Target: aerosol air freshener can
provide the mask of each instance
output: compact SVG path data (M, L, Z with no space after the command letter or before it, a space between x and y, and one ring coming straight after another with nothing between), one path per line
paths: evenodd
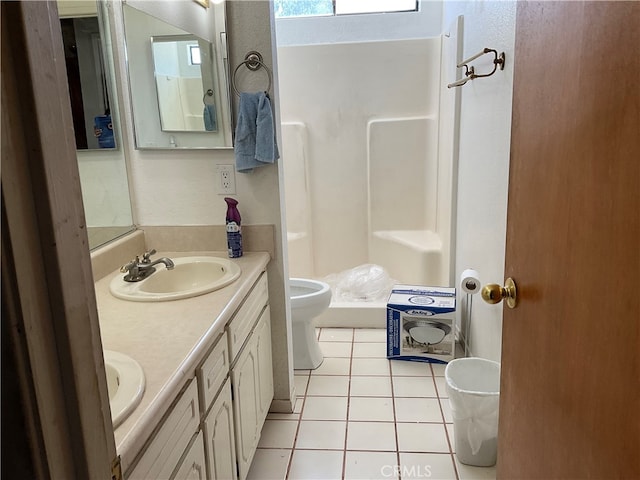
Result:
M226 221L226 230L228 250L228 254L230 258L237 258L243 256L241 225L241 217L237 207L238 202L235 199L228 197L223 198L227 204Z

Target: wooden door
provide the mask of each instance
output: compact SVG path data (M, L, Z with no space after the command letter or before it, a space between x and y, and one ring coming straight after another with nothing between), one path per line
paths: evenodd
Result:
M519 307L504 310L498 468L498 478L640 478L640 281L640 33L640 2L545 2L518 2L517 12L512 135L505 277L513 276L519 287Z

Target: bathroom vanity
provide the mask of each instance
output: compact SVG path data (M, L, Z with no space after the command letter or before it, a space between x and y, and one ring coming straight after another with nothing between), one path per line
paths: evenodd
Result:
M136 302L117 299L109 293L109 283L118 272L114 272L96 282L96 293L104 348L125 353L139 362L145 372L146 386L141 402L114 432L125 479L244 479L247 475L273 395L273 380L271 350L271 328L266 267L270 257L267 253L247 253L242 257L234 260L243 272L234 283L211 293L181 300L158 302ZM190 254L163 252L163 256L178 258ZM222 252L198 252L198 255L227 256Z

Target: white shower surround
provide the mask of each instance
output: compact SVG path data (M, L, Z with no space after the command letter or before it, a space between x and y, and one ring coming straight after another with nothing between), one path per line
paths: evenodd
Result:
M284 167L290 277L321 278L362 264L373 263L383 266L397 282L427 285L451 285L452 157L442 158L440 140L443 129L440 122L441 96L441 37L425 39L282 47L278 48L278 67L280 83ZM334 301L328 311L316 320L321 326L383 327L385 323L384 302L373 304L360 302L346 303Z

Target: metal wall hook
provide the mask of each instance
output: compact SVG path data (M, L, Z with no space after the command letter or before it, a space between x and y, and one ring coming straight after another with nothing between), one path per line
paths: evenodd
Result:
M465 84L470 80L477 78L480 78L492 76L498 69L503 70L505 65L505 52L498 53L495 49L485 48L482 51L464 60L457 65L457 68L465 67L465 78L459 80L455 82L448 84L447 87L450 88L461 86ZM494 67L490 73L484 74L476 74L474 66L469 67L468 64L479 57L488 53L493 53L494 55L493 63Z

